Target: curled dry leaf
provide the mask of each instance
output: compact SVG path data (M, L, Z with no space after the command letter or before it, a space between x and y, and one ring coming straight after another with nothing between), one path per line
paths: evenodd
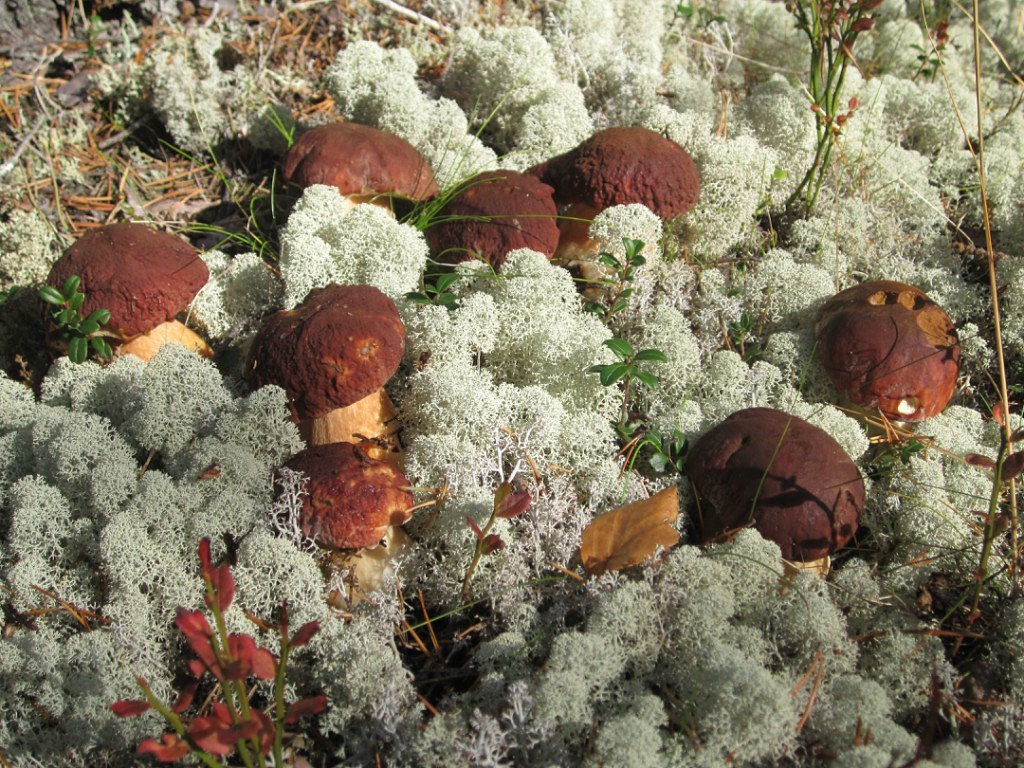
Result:
M592 575L600 575L609 570L620 570L642 563L653 555L659 547L671 549L678 541L680 536L673 526L678 514L678 495L676 486L671 486L649 498L631 503L601 515L594 519L583 531L580 555L585 570Z

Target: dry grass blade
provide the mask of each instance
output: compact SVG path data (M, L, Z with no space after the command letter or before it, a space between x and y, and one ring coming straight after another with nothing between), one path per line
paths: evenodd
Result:
M673 526L678 514L678 492L674 485L649 498L631 503L601 515L593 520L583 531L580 555L585 570L592 575L600 575L610 570L620 570L642 563L654 555L659 548L670 548L678 543L680 536Z

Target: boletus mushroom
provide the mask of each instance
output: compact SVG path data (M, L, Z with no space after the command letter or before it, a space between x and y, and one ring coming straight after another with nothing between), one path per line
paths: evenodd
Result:
M246 367L246 377L253 388L275 383L287 392L292 414L308 444L317 445L342 441L352 442L385 437L394 427L395 409L383 388L400 364L405 348L405 329L393 300L371 285L330 285L312 290L301 304L290 310L281 310L265 319L252 344Z
M382 586L387 575L394 572L397 557L411 542L400 526L411 517L413 499L406 476L386 462L369 458L362 447L344 442L306 448L291 458L285 466L306 476L307 484L298 521L301 531L320 546L332 550L328 566L347 572L345 594L331 594L332 603L348 608L365 598L366 594Z
M107 308L112 315L104 330L109 334L116 355L133 354L147 361L165 343L178 343L204 356L212 357L212 350L202 338L174 317L186 309L209 278L208 268L194 248L181 238L140 224L124 222L99 227L81 236L54 262L46 283L59 289L70 276L77 275L81 278L80 287L86 298L79 312L85 317L96 309Z
M741 527L753 526L766 538L777 544L787 562L818 563L849 542L857 529L866 494L859 470L835 439L823 430L795 416L768 407L739 410L703 435L691 448L684 469L693 486L697 501L695 521L701 541L711 541Z
M303 188L316 184L335 186L351 206L365 202L372 202L392 210L394 197L416 202L425 200L437 194L438 189L432 169L424 157L406 140L394 134L353 122L335 122L313 128L300 135L285 157L282 173L286 181Z
M532 176L512 171L488 171L469 178L452 198L439 210L437 222L424 231L437 261L452 264L475 259L485 260L497 269L502 265L508 252L521 248L529 248L550 257L554 254L559 236L555 221L556 211L552 188Z
M840 394L859 407L879 411L890 419L898 421L920 421L941 412L954 394L961 355L957 335L949 316L919 288L895 281L869 281L844 290L829 299L819 310L815 327L818 356L827 375Z
M304 499L299 521L302 532L323 547L350 550L375 546L383 539L389 527L401 525L409 519L413 505L413 494L407 489L410 484L404 475L386 462L371 458L357 445L341 442L305 448L285 463L288 468L302 473L308 478L307 493Z
M633 203L643 204L663 220L671 220L690 210L698 202L700 191L700 176L692 157L679 145L656 132L639 126L609 128L599 131L573 149L532 168L530 172L555 189L561 235L556 256L568 260L585 258L598 250L598 244L589 239L588 230L593 217L607 207Z

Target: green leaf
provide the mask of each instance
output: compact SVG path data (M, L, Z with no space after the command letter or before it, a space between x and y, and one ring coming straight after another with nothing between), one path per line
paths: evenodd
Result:
M436 283L436 288L438 292L442 292L446 291L461 278L461 275L457 273L448 273L438 276Z
M611 254L603 251L598 257L598 262L615 270L618 270L622 268L622 263L615 257Z
M88 357L89 344L87 339L82 336L76 336L71 339L68 344L67 357L74 363L83 363Z
M111 314L109 310L104 308L100 308L93 311L86 320L94 319L102 326L110 322Z
M660 384L658 377L652 374L637 370L633 372L635 379L643 383L650 389L656 389Z
M618 338L614 338L604 341L605 346L612 350L614 354L623 360L629 359L634 353L632 346L627 340Z
M113 356L113 352L108 342L103 337L93 337L90 341L91 346L99 357L104 360L110 360Z
M603 369L600 373L600 380L603 386L610 386L625 376L629 367L623 363L615 363L603 367Z
M67 326L78 316L76 311L69 309L64 309L54 313L53 317L56 323L60 326Z
M423 293L415 292L408 292L403 296L414 303L424 305L429 305L431 302L429 297Z
M80 285L80 277L77 275L72 275L65 280L62 291L64 297L69 298L75 293L77 292Z
M99 324L91 315L80 323L78 330L81 334L88 336L99 331Z
M668 362L667 356L661 350L650 348L648 349L643 349L635 353L632 359L635 361L647 361Z
M68 299L68 307L77 312L83 305L86 297L84 293L78 292L74 292Z
M63 306L65 302L63 294L57 289L48 285L44 285L39 288L38 295L44 301L51 304L59 306Z

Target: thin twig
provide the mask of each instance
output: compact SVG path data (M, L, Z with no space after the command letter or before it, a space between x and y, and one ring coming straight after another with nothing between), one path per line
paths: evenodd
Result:
M374 0L377 4L381 5L398 14L414 20L425 25L438 32L449 34L453 32L452 28L444 24L391 0Z

